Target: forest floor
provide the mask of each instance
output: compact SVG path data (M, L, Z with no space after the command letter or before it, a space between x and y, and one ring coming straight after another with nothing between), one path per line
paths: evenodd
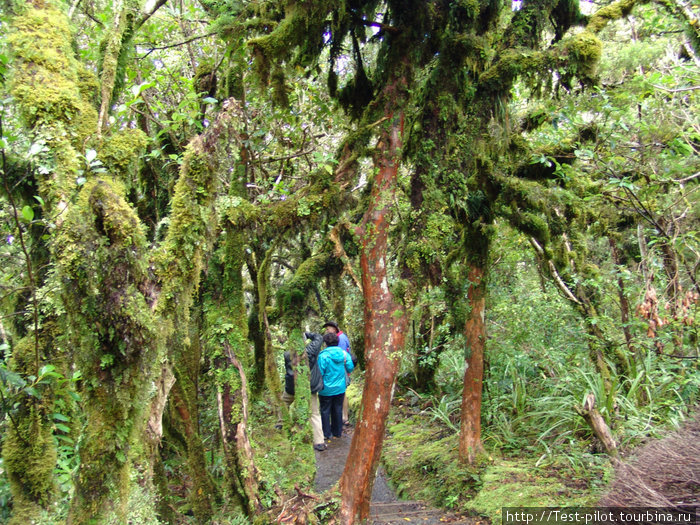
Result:
M432 508L428 504L418 501L411 501L399 500L390 486L384 469L380 466L374 483L371 502L371 524L376 525L386 525L399 523L408 524L436 525L445 523L478 525L480 520L473 518ZM320 493L332 487L339 479L347 460L354 429L347 425L341 438L331 440L326 451L316 451L316 466L315 489Z

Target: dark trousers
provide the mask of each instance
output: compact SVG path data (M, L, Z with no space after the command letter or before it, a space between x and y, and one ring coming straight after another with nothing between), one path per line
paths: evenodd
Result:
M319 395L320 410L324 437L327 439L332 436L337 437L341 437L343 427L342 410L345 393L332 396L325 396Z

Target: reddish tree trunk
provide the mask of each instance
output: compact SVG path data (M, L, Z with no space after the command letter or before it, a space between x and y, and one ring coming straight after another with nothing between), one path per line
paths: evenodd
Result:
M361 418L356 427L345 468L340 481L342 499L341 510L341 523L348 525L368 518L371 495L384 437L386 421L389 412L393 387L398 368L398 356L404 345L407 322L404 306L396 301L389 289L387 279L387 243L391 212L397 185L397 177L403 127L403 113L389 116L387 129L380 138L375 159L377 173L372 191L371 202L358 231L362 240L361 263L364 304L366 372Z
M465 334L467 349L467 368L465 372L461 409L461 420L459 446L459 455L461 460L473 464L477 453L484 449L481 440L481 411L485 334L485 293L484 268L481 264L470 263L468 278L470 284L468 292L468 300L471 307L470 314L465 326Z

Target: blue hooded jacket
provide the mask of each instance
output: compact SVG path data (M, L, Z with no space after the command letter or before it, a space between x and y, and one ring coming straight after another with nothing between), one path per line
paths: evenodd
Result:
M322 396L332 396L344 393L346 389L345 371L350 373L354 367L351 355L338 346L331 346L322 350L318 357L318 365L322 375L324 387L318 394Z

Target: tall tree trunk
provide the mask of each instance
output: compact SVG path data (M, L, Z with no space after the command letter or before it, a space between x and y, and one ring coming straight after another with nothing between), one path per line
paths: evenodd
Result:
M484 359L484 349L486 337L485 330L485 293L486 289L485 274L485 260L469 262L468 280L469 284L468 299L470 306L470 312L465 325L466 353L467 366L464 377L461 410L461 418L459 444L459 456L461 460L471 464L475 461L477 454L483 450L481 439L481 411Z
M347 462L340 481L341 499L341 522L345 525L368 519L373 484L381 452L396 374L398 369L399 357L404 345L408 319L403 304L397 302L389 288L387 280L387 242L394 197L397 190L397 178L403 130L403 113L389 114L387 129L380 135L375 160L377 169L369 205L358 231L362 245L360 260L361 264L364 302L364 329L365 351L367 365L363 395L362 416L356 427L349 453L351 460Z
M252 303L248 320L248 338L253 344L253 371L251 379L251 392L254 397L259 397L262 393L264 389L265 375L265 333L261 328L262 324L259 317L260 307L260 295L258 285L258 279L259 271L257 262L260 257L259 248L259 242L252 247L253 254L249 255L246 261L246 264L253 288L252 299Z
M126 521L129 497L134 487L129 475L137 452L143 449L136 444L145 434L148 399L154 377L154 364L158 362L159 344L148 295L149 284L144 255L147 243L137 217L124 198L119 186L104 180L87 182L69 213L57 241L57 266L78 368L83 374L83 408L87 422L81 438L80 463L75 482L76 488L68 519L71 525L105 521L116 516L118 521Z
M260 325L260 330L264 336L265 364L265 382L273 404L273 408L279 417L281 414L281 403L282 389L272 342L272 336L267 313L268 293L268 288L270 283L272 254L277 250L277 242L273 242L272 246L266 251L265 256L258 269L257 284L257 288L259 293L258 318Z
M208 523L212 516L216 494L216 487L208 472L203 441L199 429L198 390L197 386L198 378L198 373L188 368L181 357L181 365L177 368L175 373L177 380L171 392L172 400L180 420L187 445L187 464L190 478L192 483L189 493L189 498L195 518L199 523ZM199 355L193 356L193 362L199 365ZM192 349L184 348L185 352Z

